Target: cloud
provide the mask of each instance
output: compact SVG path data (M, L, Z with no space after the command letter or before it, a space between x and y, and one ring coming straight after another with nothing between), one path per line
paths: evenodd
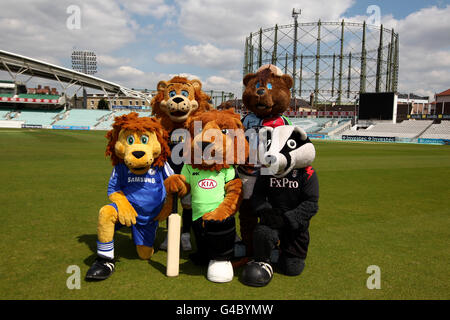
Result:
M209 43L204 44L194 45L187 45L182 48L181 52L173 52L173 51L160 54L155 57L155 60L160 63L169 64L186 64L193 65L205 68L209 68L226 69L230 67L230 65L234 66L240 62L242 54L241 51L234 49L221 49Z
M110 55L104 54L100 54L102 55L97 55L97 61L100 68L103 67L115 67L120 65L127 64L131 62L131 59L129 58L114 57Z
M98 53L107 53L122 47L135 39L136 25L130 22L130 18L114 1L100 0L95 2L64 0L54 2L17 0L17 1L0 4L0 44L10 44L12 51L30 56L48 56L61 61L69 58L73 48L94 50ZM69 29L66 23L72 14L66 11L71 4L77 6L80 10L80 28Z
M166 4L164 0L130 0L122 2L123 6L128 12L139 15L144 16L152 16L159 19L171 14L174 10L174 7Z
M439 92L448 89L450 85L450 48L450 18L450 4L444 8L440 9L436 7L425 8L411 14L400 20L396 20L390 17L391 23L399 34L400 44L400 60L399 83L399 90L403 92L417 92L421 94L434 95L434 91Z
M335 20L345 12L355 2L351 0L330 1L326 0L304 1L296 3L289 0L282 0L276 1L270 0L250 1L232 0L222 1L200 0L175 0L180 10L178 24L180 29L186 37L194 40L216 44L218 43L238 49L243 50L245 37L251 32L255 32L262 28L271 27L277 24L289 24L293 22L291 11L293 7L302 8L302 14L299 21L317 21L320 17L324 20Z

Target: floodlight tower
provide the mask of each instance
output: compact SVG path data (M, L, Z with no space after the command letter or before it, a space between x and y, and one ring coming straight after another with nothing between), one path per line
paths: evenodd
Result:
M85 74L92 75L97 73L97 67L96 54L91 51L86 51L74 50L71 55L72 61L72 68L76 71L81 72ZM83 108L87 109L87 94L85 89L83 87Z
M76 71L91 75L97 73L97 66L96 55L94 52L90 51L73 51L71 56L72 58L72 68Z

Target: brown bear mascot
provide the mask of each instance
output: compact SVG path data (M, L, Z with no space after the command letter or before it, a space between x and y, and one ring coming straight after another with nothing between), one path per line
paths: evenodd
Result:
M242 98L244 107L250 112L241 120L250 138L250 160L252 163L252 155L257 155L258 145L258 132L260 128L267 127L273 128L284 125L291 125L290 121L282 114L289 108L291 97L291 88L293 84L293 80L291 76L283 73L279 68L273 65L263 65L254 73L247 74L243 79L243 83L245 87ZM251 203L251 199L255 182L258 175L260 166L258 160L254 160L252 164L238 167L239 175L243 183L243 200L239 210L240 228L243 245L239 244L236 247L236 256L245 256L241 261L236 263L237 266L248 261L247 257L252 255L253 251L253 231L258 221L252 209ZM252 135L249 131L254 130Z

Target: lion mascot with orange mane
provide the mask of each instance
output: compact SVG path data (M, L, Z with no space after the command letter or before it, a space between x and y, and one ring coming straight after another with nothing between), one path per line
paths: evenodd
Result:
M239 115L232 110L212 110L189 118L186 124L189 134L189 147L190 151L180 174L171 175L164 183L169 194L176 193L181 197L190 192L193 213L192 218L192 226L196 240L197 251L189 256L194 263L202 265L208 265L207 280L220 283L232 281L234 274L230 260L234 257L234 243L236 235L234 216L238 210L242 196L242 183L237 174L234 165L245 162L248 155L248 144Z
M109 181L107 194L111 203L102 207L99 212L98 225L97 258L86 274L86 280L103 280L109 277L115 270L114 248L114 234L116 229L125 225L131 227L133 240L136 246L138 256L142 259L150 259L154 252L153 247L159 220L161 216L167 216L166 210L170 212L170 205L165 205L166 193L164 182L173 172L166 161L170 155L170 150L167 143L168 135L156 118L140 117L135 112L115 118L112 130L107 133L108 144L106 150L106 155L110 157L114 167Z
M202 84L200 80L195 79L189 80L185 77L176 76L168 81L160 81L157 86L158 94L151 100L152 114L160 120L162 125L169 133L169 146L174 155L167 160L175 173L179 174L183 166L183 155L176 152L175 146L179 146L179 151L183 150L183 141L178 141L173 133L178 129L184 128L188 117L192 117L213 109L212 105L209 102L210 98L206 93L202 91ZM183 206L183 214L182 212L183 224L181 238L181 245L183 250L187 251L191 250L190 232L192 224L192 210L189 203L189 195L181 199ZM167 250L167 236L165 240L160 246L160 249Z

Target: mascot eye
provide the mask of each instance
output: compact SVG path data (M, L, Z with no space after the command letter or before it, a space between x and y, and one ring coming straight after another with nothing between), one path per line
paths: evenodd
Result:
M141 143L143 144L147 144L149 140L149 137L145 135L141 136Z
M260 82L257 82L256 84L256 88L259 88L260 86Z
M181 95L185 96L183 97L188 97L189 96L189 92L185 90L182 90L181 93Z
M176 95L176 91L172 90L174 91L170 91L169 93L169 97L174 97Z
M273 84L269 83L268 82L267 87L270 91L272 89L272 85Z
M288 147L292 149L296 148L297 144L295 140L291 139L290 138L287 142Z
M129 145L132 145L133 144L135 140L134 136L130 135L131 136L128 136L126 140Z
M222 129L221 132L226 135L227 134L229 133L229 130L227 129Z

